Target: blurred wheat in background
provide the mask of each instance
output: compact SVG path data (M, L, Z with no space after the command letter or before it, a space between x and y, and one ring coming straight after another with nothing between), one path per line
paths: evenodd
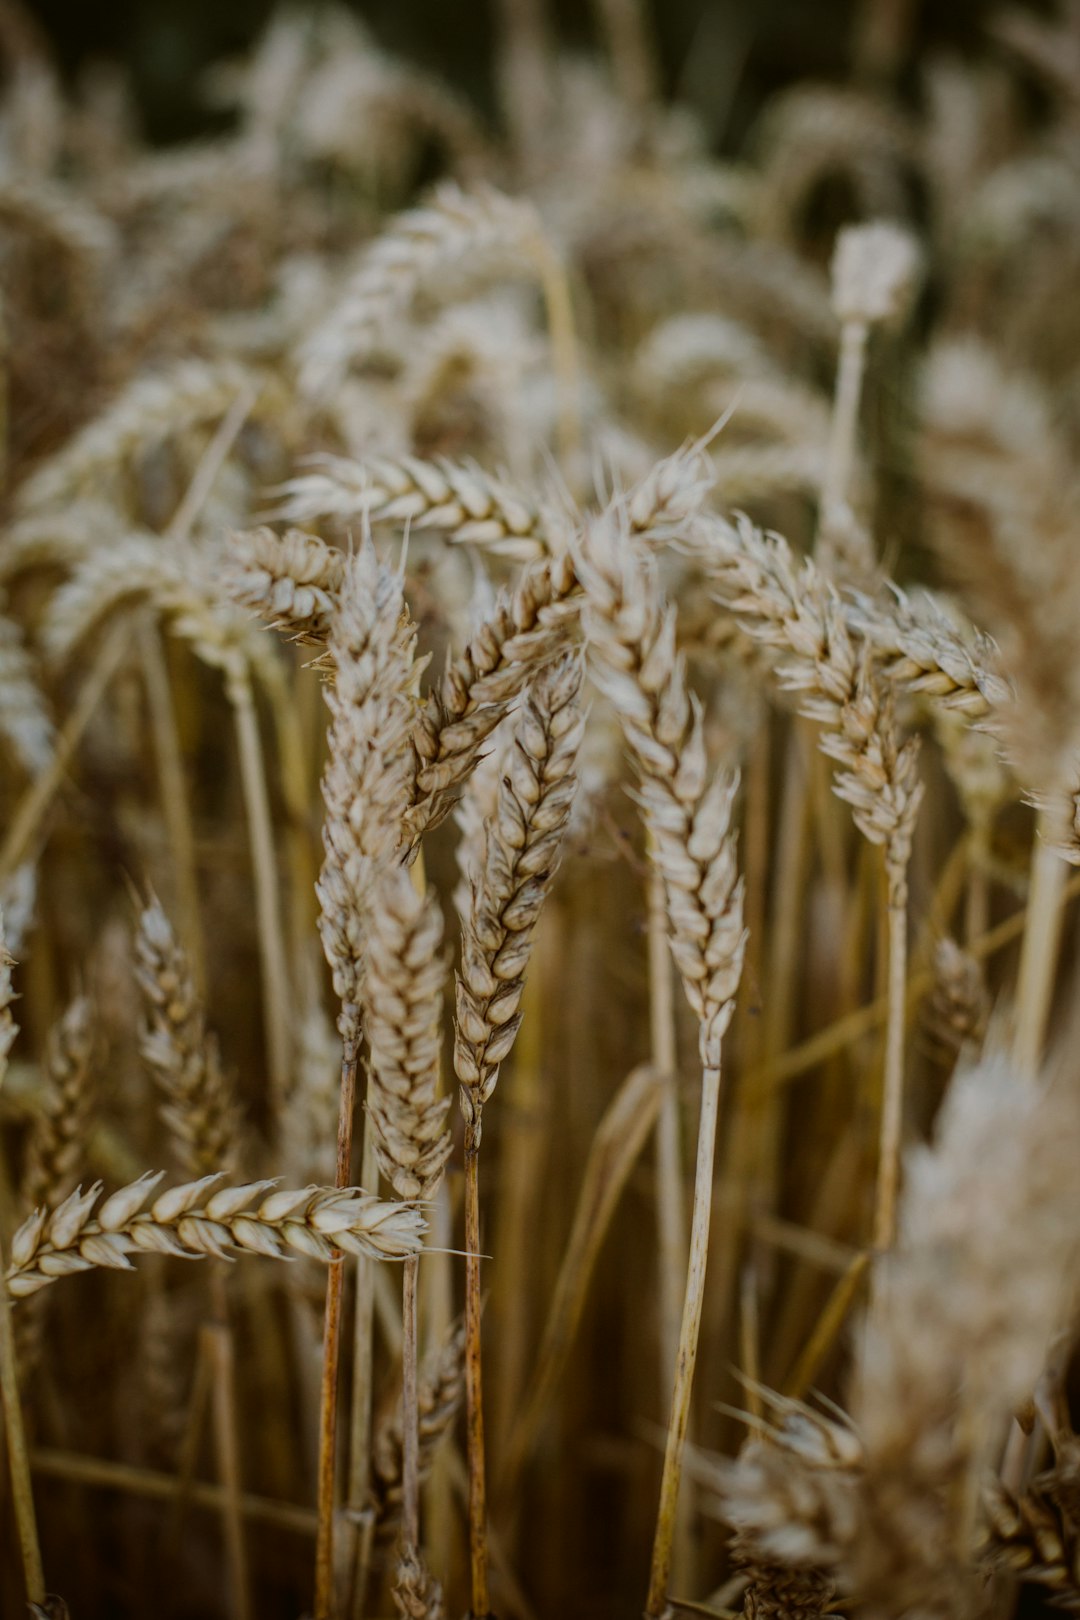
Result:
M886 0L816 8L703 3L675 61L678 8L604 0L579 17L534 0L498 0L487 31L458 7L463 49L434 74L440 30L419 0L382 33L334 2L274 10L244 52L194 73L205 9L169 13L188 112L154 100L154 76L72 45L53 9L0 0L0 1396L0 1614L91 1620L436 1620L711 1616L987 1620L1080 1607L1080 1066L1076 940L1080 855L1080 587L1074 462L1080 431L1080 9L929 6Z

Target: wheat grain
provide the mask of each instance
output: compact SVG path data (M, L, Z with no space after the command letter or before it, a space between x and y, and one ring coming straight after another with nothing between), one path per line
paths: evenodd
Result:
M43 1111L37 1119L28 1143L19 1200L24 1207L58 1203L72 1190L85 1150L85 1139L92 1101L92 1082L96 1041L96 1015L89 996L77 994L49 1033L44 1068L50 1091Z

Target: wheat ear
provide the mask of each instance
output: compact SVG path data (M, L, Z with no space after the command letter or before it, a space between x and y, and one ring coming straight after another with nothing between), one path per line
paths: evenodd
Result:
M738 778L723 774L708 778L700 707L687 691L682 661L675 651L675 615L659 594L653 562L628 532L627 518L617 506L582 530L576 564L586 592L584 623L597 681L613 701L640 779L638 796L650 837L650 854L664 880L673 953L689 1000L699 1019L702 1095L689 1260L646 1610L650 1617L665 1613L681 1472L704 1295L720 1085L721 1040L732 1014L743 959L742 886L737 876L731 814Z
M580 658L570 655L541 674L525 699L505 765L494 818L486 825L464 903L462 957L457 983L454 1060L465 1127L466 1195L466 1380L468 1415L470 1551L473 1614L480 1620L489 1613L480 1311L480 1234L478 1164L484 1104L490 1099L521 1022L520 1005L536 921L555 874L576 786L575 763L584 725L578 704L582 675Z
M336 677L325 693L330 710L329 757L323 781L325 858L317 886L322 941L341 1006L339 1025L343 1043L335 1180L345 1186L350 1174L366 924L375 881L398 854L404 813L412 796L413 758L409 742L412 714L414 632L405 614L401 579L379 565L369 541L347 563L341 591L331 622L329 647ZM333 1266L327 1280L320 1412L319 1475L319 1524L316 1553L315 1620L329 1620L333 1606L333 1541L337 1392L343 1277L342 1267Z
M420 894L408 874L398 867L378 887L373 905L364 986L371 1065L368 1106L378 1165L398 1198L429 1201L436 1192L453 1142L445 1119L452 1099L438 1096L442 989L447 967L441 958L442 918L433 893ZM410 1258L403 1269L403 1557L397 1582L402 1613L427 1613L421 1602L428 1585L419 1563L419 1490L417 1356L417 1262Z
M96 1182L85 1194L80 1187L55 1209L39 1209L20 1226L12 1241L7 1278L9 1293L20 1299L64 1277L97 1267L131 1270L130 1256L145 1251L191 1259L207 1257L227 1260L245 1252L283 1260L296 1253L330 1263L338 1249L386 1260L403 1260L420 1249L425 1224L417 1208L397 1201L386 1202L355 1188L276 1189L273 1180L220 1187L221 1171L162 1192L145 1208L164 1172L148 1173L99 1203L103 1186Z

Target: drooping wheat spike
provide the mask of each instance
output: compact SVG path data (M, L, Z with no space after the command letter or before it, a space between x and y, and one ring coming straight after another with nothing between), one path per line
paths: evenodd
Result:
M267 527L252 530L232 532L228 540L228 562L224 586L234 601L253 610L259 617L293 639L306 643L324 643L327 637L336 598L344 577L346 556L328 546L316 536L294 528L279 536Z
M322 457L317 464L321 470L292 479L281 489L284 499L273 515L300 524L329 516L343 522L360 519L441 532L450 542L475 545L496 554L528 562L544 554L566 550L567 519L553 502L545 504L516 489L508 479L491 474L474 462L453 462L444 458L429 460L410 455L393 458L378 455L354 462L338 457Z
M330 713L329 758L323 780L325 860L319 877L320 933L342 1007L342 1032L348 1044L358 1040L364 936L371 888L382 867L394 858L403 836L402 819L412 797L413 757L409 744L414 708L411 691L415 632L405 611L401 578L379 564L372 546L366 542L348 561L328 641L336 678L324 690Z
M25 1167L19 1198L23 1208L57 1204L73 1189L85 1150L86 1130L92 1102L92 1081L96 1040L96 1022L93 1004L87 995L77 994L49 1032L44 1067L50 1090L44 1110L36 1121L27 1146Z
M417 292L441 274L468 264L470 271L487 276L527 267L544 235L534 207L489 188L466 192L449 183L439 188L429 204L403 213L364 251L337 305L303 342L298 353L301 388L310 398L325 394L339 384L351 364L365 356L376 342L384 325L408 312Z
M284 1168L287 1178L298 1182L307 1178L326 1184L334 1179L334 1135L338 1104L340 1057L340 1040L316 990L309 989L297 1028L295 1077L285 1101L281 1135Z
M989 637L973 628L967 637L959 634L955 623L928 591L910 595L889 582L889 600L883 603L855 592L845 609L850 629L870 641L884 676L901 690L929 700L936 708L977 721L1013 703L1014 694L1000 671L997 651Z
M438 1448L452 1430L463 1403L465 1386L464 1363L464 1326L458 1322L441 1346L427 1358L420 1372L418 1387L419 1425L419 1464L421 1481L428 1477ZM403 1417L400 1400L386 1417L376 1425L373 1441L372 1464L372 1484L377 1530L380 1539L390 1540L400 1523L403 1482Z
M135 945L135 975L144 997L149 1020L141 1042L142 1053L153 1072L165 1098L161 1115L173 1138L180 1164L193 1175L207 1175L212 1167L223 1167L226 1174L235 1159L239 1117L230 1087L222 1072L216 1043L206 1029L204 1013L188 959L159 901L153 896L140 913Z
M404 1552L398 1561L392 1587L393 1600L403 1620L444 1620L445 1610L441 1585L430 1573L417 1552L411 1549Z
M32 661L19 628L13 620L0 613L0 734L22 767L31 775L37 775L46 769L53 758L55 733L44 695L34 673Z
M190 555L185 549L164 544L159 536L138 532L121 536L105 548L93 548L64 584L53 593L41 625L40 640L47 659L58 666L68 660L81 641L122 606L147 597L164 604L171 593L183 587L184 565Z
M927 597L912 598L891 585L889 606L883 608L864 595L840 598L809 557L796 560L783 538L763 532L741 517L731 523L708 515L696 518L679 533L679 542L705 569L721 603L737 612L747 632L760 642L810 654L822 648L822 637L812 635L813 613L803 629L798 606L803 596L819 603L824 596L842 619L848 638L869 641L891 682L900 690L927 698L976 720L1011 700L1010 688L998 672L989 642L976 636L970 647Z
M95 1267L131 1270L130 1256L151 1251L190 1259L208 1257L226 1260L245 1253L283 1259L297 1253L329 1263L338 1249L383 1260L402 1260L419 1251L425 1226L420 1211L399 1201L386 1202L355 1188L273 1189L273 1180L214 1188L224 1178L220 1171L168 1190L144 1208L165 1172L147 1173L99 1203L102 1187L98 1182L85 1193L79 1188L54 1210L39 1209L17 1230L11 1243L7 1282L12 1297L23 1298L63 1277Z
M512 1045L521 1021L520 1004L535 925L559 864L561 842L569 819L576 786L575 762L584 727L579 705L582 671L580 657L569 655L542 672L526 696L505 765L494 821L487 825L463 920L462 960L458 977L454 1059L466 1129L477 1147L481 1139L483 1107L495 1089L500 1066Z
M165 373L137 376L104 412L100 413L20 486L16 503L20 513L67 501L90 485L94 478L126 461L140 446L152 444L182 430L223 417L235 400L253 386L253 374L233 360L216 361L184 360Z
M421 897L405 869L396 869L379 884L373 898L364 984L367 1035L370 1049L370 1077L367 1108L376 1131L376 1153L380 1169L399 1199L426 1201L433 1197L452 1147L446 1116L452 1099L438 1096L442 989L447 967L441 956L442 920L437 901L430 889Z

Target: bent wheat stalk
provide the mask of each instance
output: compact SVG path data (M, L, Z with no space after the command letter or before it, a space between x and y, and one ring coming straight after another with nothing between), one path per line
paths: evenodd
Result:
M616 505L583 529L578 544L577 568L587 596L583 620L597 682L614 704L641 783L637 794L650 838L650 856L664 879L673 953L689 1000L699 1019L702 1094L689 1260L646 1609L651 1618L666 1611L681 1473L702 1311L712 1200L713 1162L719 1105L721 1040L731 1018L745 950L741 881L737 875L731 817L738 776L721 773L708 780L701 707L687 690L683 662L675 649L675 612L662 601L653 561L631 537L626 516Z

